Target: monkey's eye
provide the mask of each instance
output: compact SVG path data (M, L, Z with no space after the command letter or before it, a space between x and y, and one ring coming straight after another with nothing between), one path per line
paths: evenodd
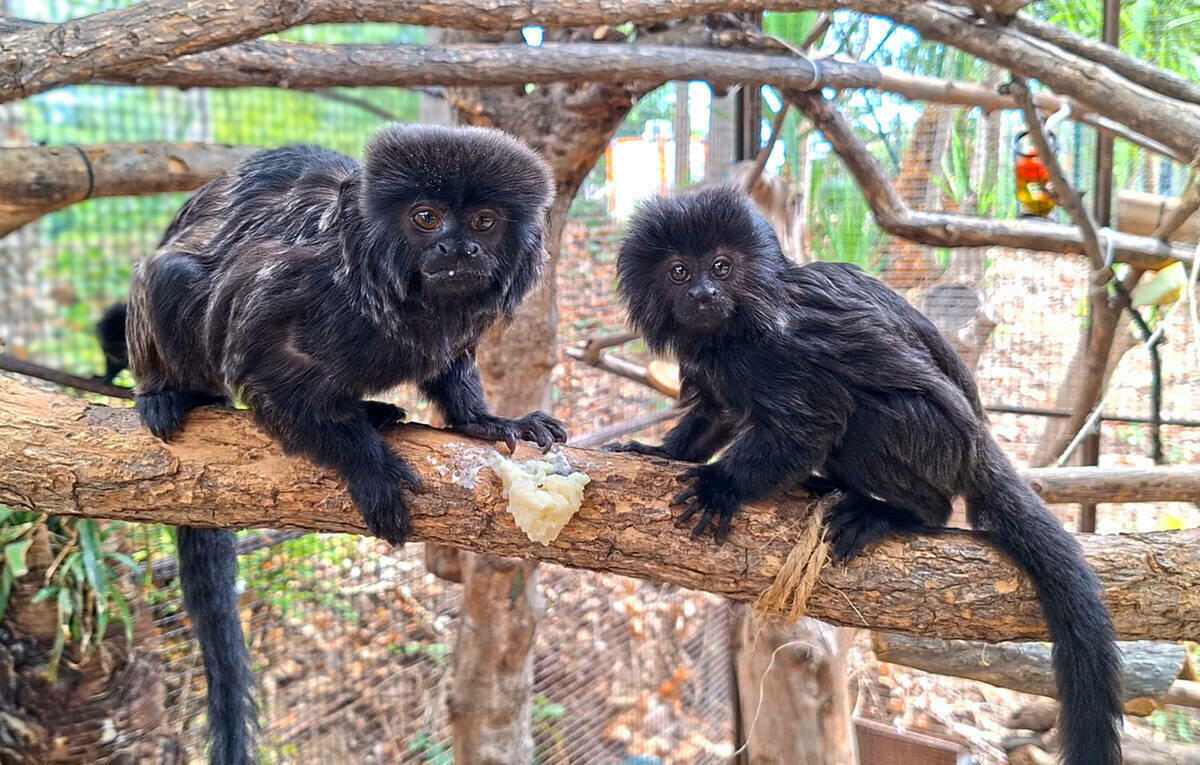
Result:
M711 270L713 276L719 279L724 279L731 273L732 267L732 262L727 258L723 257L719 257L712 263Z
M677 262L671 266L669 273L671 280L676 283L682 283L688 280L690 273L687 267L683 264Z
M474 230L482 232L490 229L496 224L496 215L489 211L480 211L471 219L471 226Z
M424 231L433 231L440 227L442 222L441 216L434 210L428 207L421 207L412 213L411 219L418 228Z

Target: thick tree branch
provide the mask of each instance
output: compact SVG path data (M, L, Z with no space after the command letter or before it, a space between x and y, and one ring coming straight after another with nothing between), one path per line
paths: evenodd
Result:
M1130 125L1139 132L1192 156L1200 150L1200 109L1138 85L1087 58L1062 49L1008 25L982 21L967 7L913 0L631 0L617 4L604 0L568 0L547 4L531 4L514 0L444 0L434 5L420 0L313 0L305 4L281 6L268 0L249 3L232 0L150 0L126 8L102 13L47 28L28 28L6 21L10 33L0 37L0 103L67 84L98 80L155 66L186 55L217 49L306 23L375 21L409 23L447 28L499 32L531 25L557 28L619 23L628 19L644 24L729 11L775 10L780 11L849 9L884 16L915 29L928 40L946 43L1028 77L1035 77L1060 94L1071 96L1098 113Z
M1086 252L1083 238L1077 227L1060 225L1041 220L999 220L959 214L909 210L892 186L884 170L855 133L847 120L817 91L785 90L785 96L799 107L828 140L858 182L877 222L886 232L926 245L950 247L1001 246L1054 252L1082 254ZM1157 240L1107 230L1101 233L1105 242L1112 242L1115 259L1142 268L1161 268L1173 259L1191 263L1192 248L1180 245L1167 245Z
M1131 56L1102 41L1081 36L1067 29L1026 14L1021 14L1011 23L1015 28L1029 35L1046 41L1060 48L1105 66L1137 84L1176 99L1200 105L1200 85L1176 74Z
M1163 502L1167 501L1192 502L1200 500L1200 465L1182 465L1177 467L1135 468L1037 468L1021 471L1022 475L1044 502L1051 504L1084 503Z
M192 190L223 173L239 160L256 150L252 147L150 142L134 144L113 144L86 146L0 148L0 237L48 213L90 198Z
M1057 690L1052 666L1050 645L1040 643L1005 643L998 645L985 645L972 641L953 641L876 632L872 634L874 652L880 661L899 664L938 674L967 678L1023 692L1057 698ZM1164 703L1185 667L1188 659L1187 647L1178 643L1134 641L1120 644L1123 663L1122 692L1128 714L1147 715Z
M178 440L163 445L138 426L134 411L94 406L65 395L42 392L11 380L0 380L0 503L52 514L192 525L253 526L364 534L363 522L332 474L287 456L241 412L198 410ZM732 539L721 549L678 530L666 502L676 491L679 465L626 455L567 449L571 465L590 474L583 507L552 546L531 544L507 515L498 480L487 465L496 452L491 446L416 425L401 429L388 440L418 468L428 490L412 501L415 539L480 551L618 573L717 593L738 600L754 600L770 583L790 551L809 501L797 496L751 507L739 518ZM995 552L966 533L950 532L936 537L887 542L851 565L827 567L809 603L810 616L838 623L949 638L996 640L1044 638L1045 630L1033 588ZM1105 596L1124 639L1188 639L1200 631L1200 531L1081 537L1087 556L1108 588ZM537 454L522 448L518 459Z
M807 61L794 57L792 47L775 44L772 38L748 39L729 30L697 30L689 26L653 33L647 36L666 45L650 46L639 41L638 50L627 63L629 46L587 43L550 44L534 48L524 45L463 45L440 48L387 45L327 45L256 40L130 72L113 74L95 81L104 83L187 88L264 86L319 90L331 87L383 86L421 88L443 85L518 84L563 81L618 81L635 79L639 71L652 81L671 79L709 79L715 82L760 81L783 87L811 83L813 70ZM840 88L869 87L917 101L979 107L987 111L1020 107L1010 98L984 86L908 74L862 62L823 61L818 86ZM1159 153L1187 163L1193 155L1165 146L1107 117L1096 115L1076 101L1071 118ZM716 46L728 50L750 49L765 54L756 59L715 57L704 46ZM0 34L51 26L45 23L0 18ZM1038 107L1056 112L1066 100L1045 91L1034 96ZM825 13L812 32L819 33L832 17Z

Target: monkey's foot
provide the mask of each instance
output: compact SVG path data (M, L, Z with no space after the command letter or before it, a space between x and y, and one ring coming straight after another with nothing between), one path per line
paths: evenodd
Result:
M601 450L608 452L621 452L670 459L671 457L662 446L654 446L645 444L635 441L630 441L622 443L612 443L601 446Z
M831 558L836 562L849 562L874 543L900 534L929 531L905 510L884 502L856 493L848 493L844 499L829 508L825 514L826 537L831 543Z
M401 407L385 402L367 400L361 402L368 421L374 428L381 430L403 423L407 417L407 412Z
M715 518L718 522L713 534L718 545L724 544L728 537L733 517L741 509L741 502L733 486L716 465L703 465L683 471L677 479L684 482L692 481L692 485L678 493L671 501L670 507L681 506L685 508L676 521L676 527L684 526L699 513L700 517L690 536L697 538L704 534Z
M197 407L220 403L225 399L221 396L199 391L163 391L136 396L135 406L141 421L155 436L165 442L182 427L186 412Z
M404 491L418 492L422 491L422 481L407 463L397 461L384 475L375 475L350 482L349 489L352 497L371 533L395 545L403 544L411 533L412 529Z
M510 454L515 451L517 440L535 441L543 451L548 450L555 442L564 443L567 438L567 431L561 422L541 411L535 411L517 419L502 418L488 415L473 421L453 424L452 429L465 435L492 441L504 441L508 447Z
M832 492L841 490L842 487L835 481L827 477L812 475L802 483L802 487L806 492L814 496L823 496Z

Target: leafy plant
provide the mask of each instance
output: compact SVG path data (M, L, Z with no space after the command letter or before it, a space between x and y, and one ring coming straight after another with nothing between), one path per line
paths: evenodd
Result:
M420 762L430 765L454 765L454 757L452 745L447 742L437 740L430 734L426 732L420 732L414 736L409 746L409 753L420 757Z
M48 659L48 679L56 680L60 663L68 645L75 646L75 659L79 664L87 661L106 638L114 616L123 627L127 644L132 644L134 617L128 602L119 585L118 572L124 568L136 573L140 569L129 555L110 549L107 540L120 523L111 523L103 527L96 520L51 518L41 514L15 510L0 504L0 542L3 546L3 568L0 572L0 621L5 615L15 583L31 573L25 558L40 528L45 527L54 561L44 571L44 585L34 596L31 602L52 604L57 614L57 628Z

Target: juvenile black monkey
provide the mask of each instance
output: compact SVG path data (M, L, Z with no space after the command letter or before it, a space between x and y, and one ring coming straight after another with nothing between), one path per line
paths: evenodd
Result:
M534 152L502 132L489 129L391 126L369 141L363 163L310 145L260 151L199 190L178 212L155 252L136 267L132 280L126 333L140 419L156 436L168 440L182 425L188 409L239 398L249 405L257 422L291 452L338 471L372 533L399 544L411 533L404 492L421 488L418 474L386 445L378 430L404 418L402 409L362 398L412 381L440 408L451 429L514 446L518 438L535 441L544 448L567 438L562 424L540 411L515 420L492 416L486 404L475 359L476 344L485 330L513 312L538 279L544 259L543 228L554 190L548 167ZM227 531L181 527L178 537L181 582L206 667L212 765L246 765L255 761L253 685L236 606L234 537Z
M898 533L933 533L948 522L954 497L964 497L971 525L1024 571L1035 584L1055 646L1054 659L1062 710L1063 761L1069 765L1116 765L1121 761L1118 656L1111 619L1101 599L1101 587L1077 543L1020 478L991 435L971 373L932 324L886 285L848 264L793 264L782 252L773 230L740 190L717 188L648 203L633 218L618 257L619 287L633 323L651 348L679 356L685 414L659 448L633 442L611 448L703 463L726 446L719 460L687 470L682 477L690 483L671 503L684 506L680 523L699 517L694 537L715 524L716 539L723 542L742 503L790 487L822 484L845 493L825 517L835 559L850 560L873 542Z

